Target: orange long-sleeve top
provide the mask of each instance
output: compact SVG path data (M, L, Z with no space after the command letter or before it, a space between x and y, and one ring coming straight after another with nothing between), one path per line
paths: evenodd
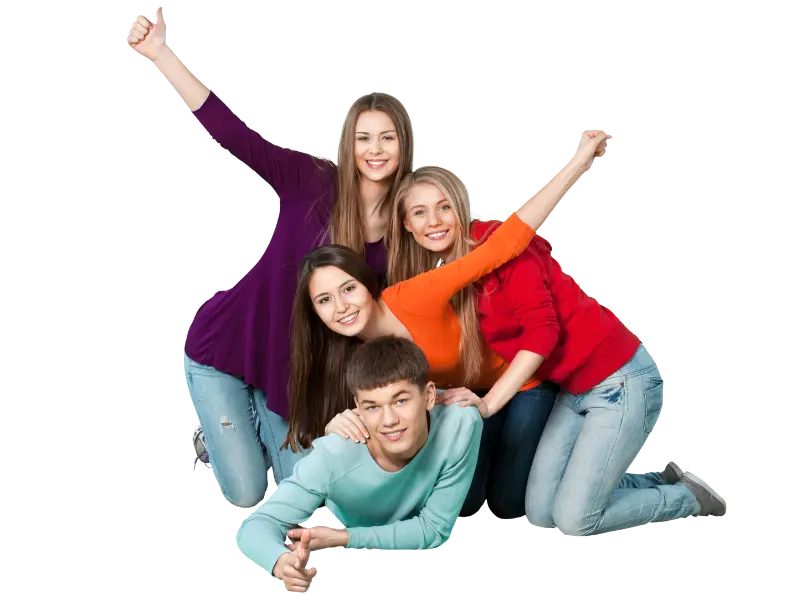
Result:
M439 388L460 387L465 385L463 370L460 363L459 350L461 327L456 313L450 302L454 294L520 254L534 237L535 232L514 213L482 244L460 259L387 288L381 293L381 298L389 309L406 328L427 357L431 370L431 378ZM484 344L484 356L482 372L478 380L470 386L474 389L490 389L508 368L508 363ZM539 380L531 379L520 389L529 389L539 384Z

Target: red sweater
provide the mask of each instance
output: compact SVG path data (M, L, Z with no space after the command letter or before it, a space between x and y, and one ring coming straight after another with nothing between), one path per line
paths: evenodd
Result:
M536 372L536 379L556 382L564 389L575 394L585 393L620 368L632 358L640 344L639 339L623 325L615 315L583 292L571 277L563 272L551 253L552 248L547 241L537 235L522 254L481 279L478 283L478 310L481 330L487 345L509 363L520 350L528 350L542 356L546 359ZM499 225L498 221L483 222L474 220L471 227L471 238L481 243Z

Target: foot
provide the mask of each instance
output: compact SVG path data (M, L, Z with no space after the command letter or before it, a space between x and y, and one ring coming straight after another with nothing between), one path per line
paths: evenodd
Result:
M689 472L685 472L681 478L680 482L684 485L692 492L700 506L700 511L697 516L723 516L726 512L726 501L706 483L695 475Z
M209 457L205 443L205 436L201 426L198 426L193 435L193 442L197 457L195 460L195 467L198 460L205 464L209 464Z
M662 478L666 484L672 485L680 482L681 479L684 473L680 468L675 462L669 462L665 469L661 473Z

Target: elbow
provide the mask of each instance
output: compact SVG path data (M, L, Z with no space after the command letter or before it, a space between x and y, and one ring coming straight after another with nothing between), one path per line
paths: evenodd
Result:
M427 539L425 544L424 549L433 549L438 547L442 545L449 539L451 531L439 530L434 530L431 535L429 539Z
M271 537L270 527L265 529L265 520L255 516L251 516L244 521L237 532L236 538L236 542L239 549L243 554L255 562L259 563L258 556L263 553L265 539Z
M557 346L560 334L560 329L559 324L555 323L537 327L526 332L524 344L524 349L539 355L546 360Z
M249 531L248 524L250 520L249 518L243 522L238 531L236 537L236 542L238 547L242 553L249 557L250 555L248 551L249 547Z

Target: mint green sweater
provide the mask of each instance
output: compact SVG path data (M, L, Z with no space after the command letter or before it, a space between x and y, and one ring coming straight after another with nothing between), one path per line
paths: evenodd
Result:
M477 408L454 405L447 407L438 404L431 410L429 437L421 450L402 470L393 473L385 471L376 464L365 444L358 444L334 434L313 441L314 450L296 464L292 475L281 482L277 489L242 525L237 536L238 545L244 554L271 573L279 556L288 551L284 544L287 531L306 520L324 503L349 531L349 548L421 549L438 547L448 539L469 488L476 464L483 424Z

